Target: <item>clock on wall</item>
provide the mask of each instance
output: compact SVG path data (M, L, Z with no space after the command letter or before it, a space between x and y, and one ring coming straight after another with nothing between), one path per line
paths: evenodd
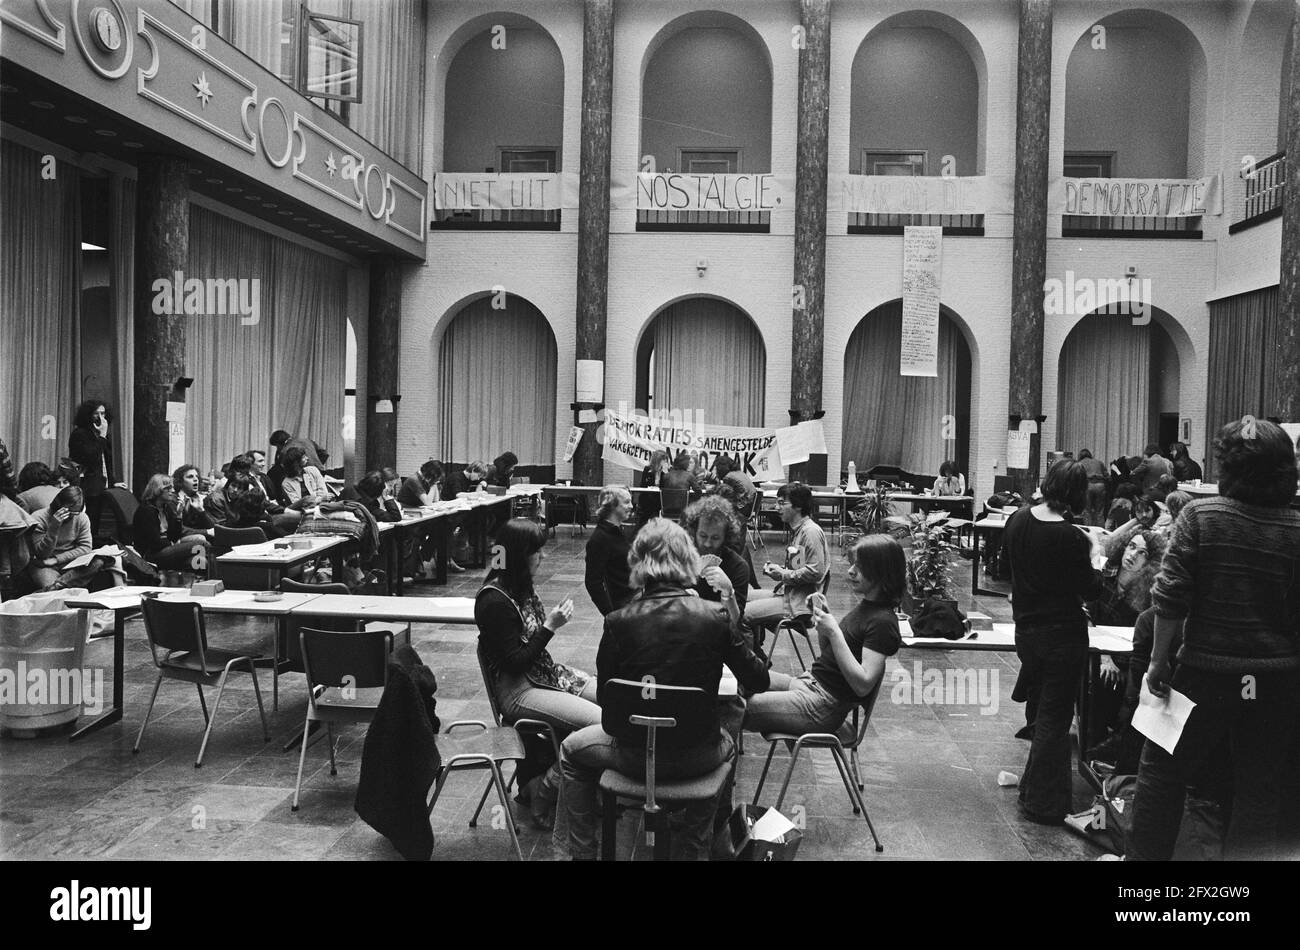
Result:
M93 38L97 46L105 52L112 53L117 51L122 45L122 29L117 15L107 7L101 6L92 11L90 19L93 27Z

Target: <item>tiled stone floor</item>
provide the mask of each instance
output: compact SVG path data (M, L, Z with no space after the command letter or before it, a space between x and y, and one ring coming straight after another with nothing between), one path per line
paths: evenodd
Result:
M339 745L338 775L331 778L323 742L309 748L300 812L289 811L298 756L280 749L302 723L306 700L300 675L282 676L279 712L271 718L272 740L264 744L248 677L232 677L201 771L192 767L204 724L193 690L181 683L164 683L140 754L130 752L155 676L140 619L128 622L124 720L73 744L63 736L34 740L0 739L0 859L400 859L390 844L355 815L353 804L365 726L344 727ZM989 671L996 675L998 706L990 716L973 704L956 708L895 703L882 693L861 752L864 798L886 851L876 856L864 821L855 818L833 762L824 752L800 762L783 811L807 821L799 859L944 859L1089 860L1099 851L1068 831L1026 823L1016 812L1016 789L997 786L998 771L1021 772L1029 746L1012 735L1023 722L1023 707L1009 700L1019 664L1012 653L903 651L887 666L887 689L900 665L910 674L917 660L925 670L955 667ZM601 626L582 585L584 536L562 527L549 548L540 589L547 604L573 594L576 615L551 644L556 657L593 673ZM473 627L416 625L413 643L439 677L438 712L444 724L458 718L490 718L475 655ZM482 787L479 772L451 778L433 816L437 860L497 860L512 857L507 833L488 819L472 830L467 824ZM213 617L208 623L214 645L268 643L271 627L259 620ZM752 799L767 748L751 733L738 768L737 801ZM456 576L446 588L410 587L407 594L472 595L482 579L479 572ZM538 860L557 856L549 836L521 823L524 855ZM1009 621L1007 600L962 594L962 606ZM829 594L837 616L852 606L839 566ZM95 641L87 648L86 665L110 664L112 639ZM778 752L763 803L773 803L786 765ZM620 858L631 850L636 828L630 815L620 830ZM794 672L798 667L787 641L777 652L775 668ZM970 562L958 561L957 582L964 593L970 590ZM1075 803L1080 810L1091 802L1090 793L1076 776ZM270 673L260 671L261 682L270 712Z

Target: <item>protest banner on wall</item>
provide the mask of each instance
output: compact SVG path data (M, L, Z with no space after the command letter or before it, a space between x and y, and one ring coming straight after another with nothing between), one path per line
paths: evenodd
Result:
M440 172L435 175L433 190L435 208L439 210L551 210L578 208L578 175L571 173L459 173Z
M1050 208L1064 215L1103 217L1190 217L1222 214L1222 193L1219 175L1196 179L1064 178L1053 181L1050 193Z
M900 375L937 377L937 367L942 227L905 227L903 242L903 290Z
M638 411L618 411L606 408L604 412L602 459L640 471L645 467L656 450L665 450L673 459L681 452L697 451L703 455L704 464L711 467L718 455L725 454L737 459L745 473L759 480L784 478L784 473L776 443L776 432L770 429L718 426L681 419L680 413L648 415Z
M892 176L842 175L832 181L828 193L828 212L888 214L977 215L988 213L1011 213L1014 206L1010 179L985 176L972 177Z
M630 194L626 183L613 182L611 189L611 206L615 208L633 208L644 211L713 212L752 212L794 210L794 181L792 177L761 173L719 175L684 173L639 173L633 185L634 192Z

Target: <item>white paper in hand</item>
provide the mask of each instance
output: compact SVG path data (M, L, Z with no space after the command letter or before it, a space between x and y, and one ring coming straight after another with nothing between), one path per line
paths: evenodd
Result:
M1197 705L1184 695L1171 688L1168 699L1159 698L1150 692L1144 675L1142 682L1139 705L1132 718L1132 725L1140 733L1173 755L1191 711Z
M774 808L769 808L755 823L751 831L751 837L755 840L770 842L778 842L790 831L795 828L792 822Z

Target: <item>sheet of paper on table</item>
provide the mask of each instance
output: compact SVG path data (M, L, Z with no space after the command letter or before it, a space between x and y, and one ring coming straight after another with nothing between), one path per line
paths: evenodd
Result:
M1150 692L1144 675L1142 683L1139 704L1132 717L1132 725L1140 733L1173 755L1190 714L1197 704L1171 687L1168 699L1161 699Z
M780 842L788 832L795 829L795 825L788 819L774 808L769 808L755 823L751 831L751 837L755 840L770 842Z

